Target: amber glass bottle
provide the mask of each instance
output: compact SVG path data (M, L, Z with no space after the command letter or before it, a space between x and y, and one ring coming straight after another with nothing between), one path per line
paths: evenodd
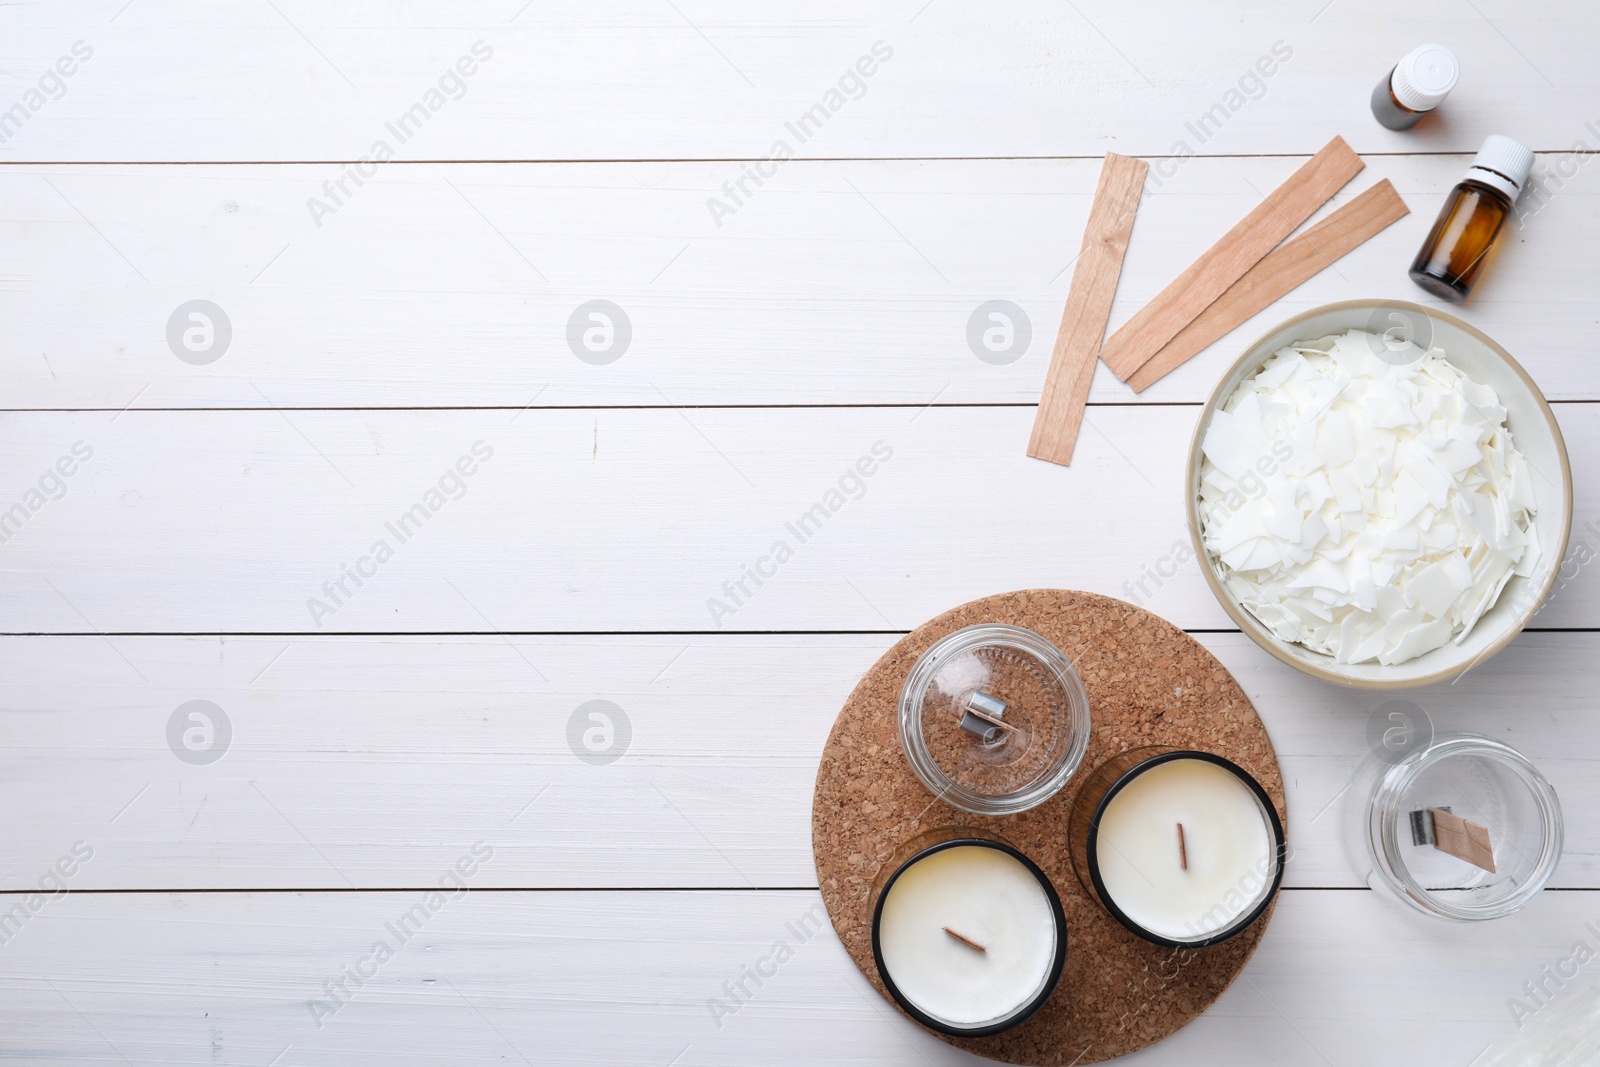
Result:
M1465 300L1481 274L1491 246L1503 226L1529 174L1534 154L1520 143L1503 136L1491 135L1477 154L1464 180L1453 188L1410 269L1410 279L1429 292L1451 301Z

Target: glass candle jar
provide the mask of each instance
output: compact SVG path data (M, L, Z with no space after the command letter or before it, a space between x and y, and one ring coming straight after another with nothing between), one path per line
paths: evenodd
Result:
M936 1031L953 1036L974 1037L997 1033L1018 1025L1043 1006L1057 986L1067 955L1067 928L1061 903L1047 876L1030 858L1003 841L964 828L935 830L909 841L879 873L873 888L872 947L878 973L890 995L913 1019Z
M1286 852L1284 831L1275 807L1260 784L1239 766L1215 754L1164 746L1148 746L1120 752L1092 771L1079 790L1068 824L1070 854L1081 883L1123 926L1148 941L1174 948L1198 948L1222 942L1243 932L1265 913L1281 885Z
M1353 792L1362 808L1356 820L1366 881L1427 914L1458 921L1494 919L1520 910L1547 884L1559 861L1563 836L1562 814L1555 791L1533 765L1516 750L1490 737L1468 734L1446 734L1392 766L1370 756ZM1429 838L1427 812L1438 808L1485 828L1492 848L1492 872L1439 849Z
M1066 655L1045 638L1027 629L1003 624L983 624L960 629L929 646L910 671L900 694L898 721L902 749L915 774L937 797L958 808L977 815L1005 815L1024 811L1056 795L1075 772L1087 747L1090 721L1087 690Z

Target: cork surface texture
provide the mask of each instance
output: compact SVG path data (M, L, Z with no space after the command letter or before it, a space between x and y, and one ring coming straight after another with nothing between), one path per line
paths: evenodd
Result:
M870 930L873 880L899 847L917 834L944 827L966 827L997 836L1026 853L1048 875L1061 899L1068 927L1068 954L1060 983L1041 1011L1010 1031L979 1039L940 1038L989 1059L1025 1065L1085 1065L1112 1059L1154 1044L1198 1017L1237 977L1262 937L1273 911L1236 939L1202 950L1176 950L1148 943L1120 926L1080 884L1070 859L1066 827L1077 787L1102 760L1128 748L1152 744L1176 745L1219 754L1239 764L1260 782L1289 826L1282 778L1268 733L1240 686L1215 658L1181 629L1133 605L1096 594L1057 590L1026 590L982 598L939 615L898 642L863 677L840 712L823 752L813 801L813 849L822 896L840 940L870 982L891 1005L873 960ZM1083 763L1061 794L1025 813L1001 817L975 816L937 801L914 775L898 744L897 715L901 685L918 656L937 640L964 626L1000 621L1033 630L1056 644L1077 668L1089 693L1092 734Z

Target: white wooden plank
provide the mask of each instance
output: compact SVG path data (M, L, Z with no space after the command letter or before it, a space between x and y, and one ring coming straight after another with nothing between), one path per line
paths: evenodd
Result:
M0 641L0 809L28 813L10 823L0 861L0 890L25 890L74 841L85 840L96 852L72 883L78 889L402 888L426 885L473 839L493 841L497 856L476 884L495 887L814 886L809 814L818 758L837 711L862 672L896 639L890 635L490 638L7 638ZM1600 793L1588 691L1571 682L1570 667L1600 653L1598 634L1529 633L1463 683L1406 694L1438 730L1487 732L1519 748L1547 774L1564 802L1567 848L1555 885L1600 888ZM1275 739L1288 790L1293 855L1286 884L1313 887L1365 885L1345 856L1342 792L1367 744L1366 727L1388 696L1338 689L1298 675L1235 633L1198 635L1244 685ZM229 725L208 744L222 756L210 764L183 763L169 747L168 722L194 699L214 703ZM613 762L588 764L577 755L568 725L591 700L612 701L613 736L592 739Z
M1042 470L1020 454L1100 153L1223 155L1173 166L1144 210L1114 321L1121 321L1333 131L1367 154L1470 152L1487 132L1513 133L1579 173L1512 236L1465 316L1508 345L1558 400L1600 400L1600 377L1572 339L1597 317L1589 277L1600 214L1589 157L1560 154L1600 133L1581 106L1600 84L1589 50L1600 16L1590 4L1318 1L1301 10L1233 1L1160 13L1107 3L733 5L720 0L345 5L95 1L0 7L0 163L225 160L244 165L0 165L0 406L93 410L11 415L0 428L0 511L24 501L21 529L0 528L0 632L0 653L0 802L10 814L0 860L0 1055L17 1063L964 1063L873 995L826 931L719 1028L707 1004L817 906L812 890L709 892L706 888L810 886L809 797L823 735L857 675L905 628L967 597L1025 585L1079 586L1132 597L1190 627L1226 626L1192 566L1154 591L1134 588L1181 538L1178 483L1193 407L1096 407L1072 471ZM1547 892L1523 915L1479 929L1430 923L1367 891L1292 888L1246 978L1196 1024L1134 1062L1463 1064L1515 1032L1509 1001L1598 933L1590 892ZM1503 736L1540 763L1568 804L1568 847L1557 886L1600 887L1583 665L1600 633L1530 633L1461 685L1408 694L1437 724ZM1294 887L1352 886L1335 800L1380 698L1312 684L1230 632L1202 635L1260 706L1289 780ZM1413 295L1401 272L1464 156L1376 156L1358 185L1391 176L1414 214L1136 401L1197 401L1239 345L1279 317L1332 298ZM398 154L401 160L617 160L611 163L391 165L318 226L306 201L360 156L480 38L495 54ZM1446 25L1468 73L1439 123L1396 135L1370 122L1364 97L1384 65ZM321 1028L309 1005L478 840L494 847L466 899L450 902ZM706 201L743 172L878 39L895 54L754 197L718 225ZM735 581L881 439L894 456L738 610L718 620L706 603ZM1600 593L1589 578L1599 407L1561 408L1577 468L1584 555L1540 626L1600 626ZM574 307L600 297L627 308L636 337L616 364L584 364L564 340ZM972 310L1000 298L1027 310L1035 344L1010 366L980 362L965 341ZM173 309L194 298L220 303L236 333L222 360L182 363L165 341ZM187 763L168 747L173 711L197 698L225 707L234 737L220 762ZM630 739L616 763L584 763L568 736L575 710L597 698L626 708ZM1189 127L1278 39L1294 54L1204 142ZM216 890L53 896L19 926L5 916L79 840L95 852L68 880L73 890ZM321 589L381 537L397 551L346 604ZM464 488L405 543L385 527L430 490ZM80 40L95 53L38 107L27 88ZM499 411L122 411L126 407L501 407ZM468 482L439 481L481 439L496 452ZM763 404L911 405L843 410L697 410ZM46 473L80 441L94 453L61 482ZM319 626L306 601L321 594L339 608ZM1133 399L1103 377L1099 405Z
M332 215L313 221L306 203L341 174L337 166L0 167L0 312L6 317L3 405L8 408L271 406L559 405L1036 403L1099 166L1098 160L921 162L794 162L718 226L705 205L740 164L398 165L383 168ZM1600 399L1600 371L1572 330L1600 316L1590 277L1600 226L1600 168L1582 167L1506 237L1472 302L1449 310L1482 328L1524 361L1552 399ZM1090 398L1097 403L1201 401L1239 350L1286 316L1335 299L1386 297L1436 304L1403 275L1466 156L1376 157L1328 209L1388 176L1413 212L1143 394L1135 394L1102 368ZM1299 158L1189 160L1142 205L1111 323L1126 320L1297 166ZM614 363L593 366L568 347L568 320L593 299L614 301L628 316L632 339ZM167 325L180 306L199 298L218 304L231 323L231 339L216 361L199 367L176 357ZM1020 308L1032 340L1003 366L978 358L968 324L993 325L979 307L1000 299ZM1572 158L1544 157L1540 166L1571 168Z
M1174 152L1176 144L1204 153L1310 152L1337 131L1361 151L1473 150L1488 132L1513 132L1541 150L1564 150L1585 134L1582 104L1600 94L1588 47L1600 29L1594 7L1579 0L1461 5L1442 0L1341 0L1337 5L1227 2L1147 8L1098 0L1058 6L1018 0L980 5L894 0L791 5L708 0L671 4L632 0L598 9L579 0L528 5L519 0L343 5L284 0L269 4L221 4L182 0L87 0L69 5L9 5L0 26L0 67L13 73L6 97L19 100L80 39L94 52L60 90L47 82L43 99L0 153L27 160L253 160L356 159L387 133L384 125L420 101L478 40L493 53L460 88L448 83L419 134L393 146L410 159L764 158L779 138L809 156L996 156ZM1459 52L1464 73L1440 121L1406 135L1380 128L1367 108L1371 88L1404 52L1438 36ZM838 84L878 40L893 53L867 80ZM832 113L804 144L784 126L821 102Z
M1071 469L1025 458L1031 408L535 411L383 411L42 413L12 414L0 429L0 463L14 474L1 500L43 504L3 545L0 614L7 632L314 632L906 630L954 604L1009 588L1075 587L1140 601L1185 628L1230 628L1193 561L1183 565L1182 478L1193 407L1094 408ZM1600 405L1561 406L1580 501L1577 536L1596 552L1592 488L1600 483ZM1537 620L1543 627L1600 626L1600 588L1582 567ZM25 495L79 440L94 452L52 502ZM451 473L478 441L494 455L468 480ZM363 567L371 579L336 590L344 566ZM389 528L415 507L420 515L404 539ZM767 572L758 587L746 567ZM438 493L465 487L459 500Z
M790 931L822 911L816 893L472 893L443 903L403 945L387 927L424 899L422 894L71 895L50 900L4 946L3 1047L18 1065L96 1062L339 1064L617 1063L634 1064L960 1064L974 1061L912 1025L867 985L828 926L804 941ZM1352 1064L1370 1062L1456 1067L1517 1033L1507 1002L1584 942L1594 949L1592 893L1547 894L1521 915L1490 924L1453 926L1408 913L1370 891L1286 892L1258 952L1235 984L1197 1022L1124 1063ZM780 939L793 951L737 1011L715 1020L709 1004L759 960L770 961ZM311 1011L313 1001L333 1005L323 987L357 965L370 974L332 1014ZM1578 996L1589 974L1565 989L1552 986L1551 1014ZM392 956L374 967L377 940L390 944Z

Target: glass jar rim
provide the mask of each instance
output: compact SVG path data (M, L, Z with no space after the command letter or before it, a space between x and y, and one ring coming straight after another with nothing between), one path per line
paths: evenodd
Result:
M1015 814L1039 805L1059 792L1073 776L1087 751L1090 728L1088 691L1073 664L1055 644L1031 630L1005 623L981 623L958 629L934 642L919 657L902 686L898 707L898 729L902 749L916 776L938 798L966 812L979 815ZM949 660L983 645L999 645L1029 654L1058 679L1065 693L1068 742L1050 768L1028 784L1006 793L987 794L965 787L935 761L922 731L921 716L923 701L935 674Z
M1503 917L1521 909L1546 886L1560 860L1564 834L1561 810L1554 788L1523 754L1503 742L1481 734L1453 733L1436 736L1432 744L1390 768L1379 778L1368 806L1368 846L1374 866L1401 899L1427 913L1458 921L1478 921ZM1401 828L1409 825L1408 813L1401 811L1401 800L1425 770L1463 755L1489 759L1508 769L1527 791L1539 816L1543 830L1538 859L1523 883L1503 899L1484 905L1461 905L1445 899L1423 886L1405 864L1401 848Z

